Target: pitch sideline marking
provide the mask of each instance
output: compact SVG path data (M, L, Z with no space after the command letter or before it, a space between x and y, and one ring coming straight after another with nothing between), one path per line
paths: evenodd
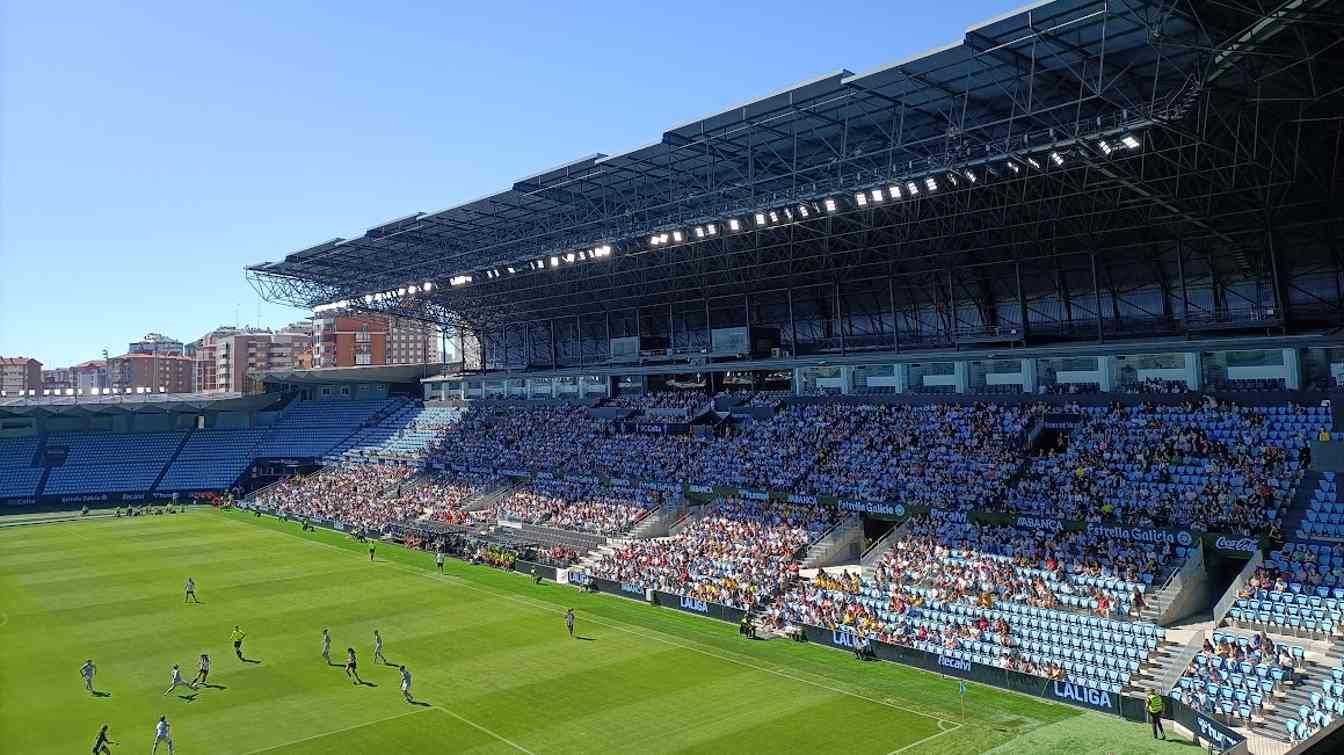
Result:
M527 755L536 755L531 751L493 731L462 716L444 707L435 705L433 708L440 710L469 725L485 733Z
M939 719L938 725L939 731L921 739L910 743L888 753L888 755L896 755L927 743L946 734L954 732L962 728L963 724L952 722L948 722L943 719ZM952 728L944 729L943 723L952 723L956 724Z
M667 639L660 630L644 628L645 632L637 632L625 627L590 618L584 619L593 623L640 637L645 637L670 645L749 668L898 710L942 722L958 723L929 713L883 701L840 688L831 686L793 675L776 669L772 669L698 647ZM482 587L455 575L442 575L414 567L385 560L388 566L437 581L440 576L463 587L487 594L499 599L509 600L541 610L551 611L561 605L544 600L539 602L521 596L502 593ZM333 544L301 538L300 542L308 543L348 553L348 549Z
M242 755L253 755L283 748L325 737L395 720L426 712L426 708L405 712L398 714L313 735L278 744L248 751Z

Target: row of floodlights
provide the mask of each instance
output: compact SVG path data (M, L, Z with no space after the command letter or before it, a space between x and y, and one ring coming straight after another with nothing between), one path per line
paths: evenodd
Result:
M975 185L982 177L973 168L948 171L940 175L931 174L915 180L892 182L885 186L866 188L851 195L855 207L864 208L884 202L916 197L922 193L934 193L945 187L960 187L962 180ZM828 197L816 202L805 202L794 206L756 211L750 216L756 228L760 228L806 220L821 213L832 214L840 211L840 204L836 197ZM719 235L719 225L714 223L693 226L687 231L677 229L660 231L649 236L650 248L684 243L692 235L696 241ZM1115 141L1099 140L1096 146L1107 156L1120 149L1137 150L1142 144L1134 134L1127 134ZM1020 174L1026 169L1043 170L1041 161L1031 156L1006 160L1005 166L1015 175ZM745 231L747 221L730 217L723 223L730 234ZM1057 167L1063 167L1066 162L1065 152L1051 151L1044 158ZM983 168L989 174L998 175L992 168Z
M557 268L562 265L607 258L613 254L611 244L603 244L589 248L551 255L515 265L505 266L484 271L483 276L487 281L529 270L544 270L548 268ZM464 285L473 282L474 277L470 275L461 275L450 279L450 284L454 286Z
M661 230L649 236L648 241L651 248L675 245L717 237L723 232L733 234L743 232L752 220L757 228L802 221L823 213L832 214L841 211L840 201L835 197L828 197L781 208L757 210L747 219L732 217L723 221L698 224L685 229ZM934 193L947 186L957 188L963 180L975 185L982 178L972 167L906 181L895 181L883 186L867 188L852 194L853 203L857 208ZM480 275L488 281L525 271L541 271L579 262L611 257L612 249L610 243L483 271ZM391 300L399 300L408 295L432 291L433 283L428 281L420 285L411 284L404 288L364 295L365 304ZM1107 156L1121 149L1138 150L1142 144L1134 134L1126 134L1115 141L1097 140L1096 147ZM1006 159L1005 168L1017 176L1027 169L1042 170L1042 163L1035 156ZM477 275L461 274L449 278L449 286L458 287L474 283ZM1051 150L1045 158L1058 168L1066 164L1065 153ZM316 306L313 312L347 308L352 302L342 301ZM999 175L992 167L984 167L984 173Z

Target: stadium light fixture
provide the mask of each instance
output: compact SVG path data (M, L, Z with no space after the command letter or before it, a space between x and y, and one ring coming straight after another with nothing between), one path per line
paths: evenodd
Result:
M784 208L783 212L784 212L786 220L790 222L794 221L794 216L791 208Z
M809 210L806 204L801 204L798 209L801 217L805 219L809 218Z
M957 175L953 172L949 172L946 176L949 183L954 187L959 186L959 180Z
M560 263L559 256L552 256L548 259L550 259L550 267L554 268L558 267Z
M873 202L878 203L884 200L884 194L880 188L874 188L868 193Z
M427 281L422 284L422 291L429 292L433 289L433 285L432 281Z
M471 275L462 274L455 276L450 279L450 285L455 287L465 285L474 281Z
M932 176L927 176L924 181L924 185L929 192L935 192L939 189L936 179Z
M1051 161L1058 167L1062 167L1064 164L1064 158L1060 153L1056 151L1052 151L1049 156Z
M572 263L576 261L576 256L574 252L570 252L565 254L563 258L566 263Z
M888 192L893 200L898 200L903 198L902 187L898 184L893 184L888 187Z
M1097 142L1097 146L1103 153L1105 155L1109 156L1113 152L1113 148L1107 140L1103 139Z
M764 226L766 223L766 217L764 213L758 212L755 215L755 221L757 226Z
M827 213L835 213L838 208L837 201L833 198L826 198L823 203L823 205Z
M769 219L772 224L779 222L779 217L776 211L769 211Z
M728 220L729 231L735 233L741 230L741 224L739 220L734 218Z
M907 182L906 187L909 193L912 197L919 195L919 190L918 186L915 182L911 181L912 182Z
M1038 170L1042 169L1041 168L1041 164L1034 157L1028 156L1025 161L1032 167Z
M970 169L966 169L964 172L964 176L973 184L977 182L978 178L974 172L974 171Z
M1141 143L1135 135L1131 134L1127 134L1121 139L1121 143L1127 148L1131 150L1136 150L1140 148Z
M865 207L868 203L867 195L861 191L855 193L854 197L856 205L860 207Z
M718 231L717 224L711 223L706 226L707 235L712 236L717 235Z
M1011 171L1015 174L1020 174L1021 168L1015 161L1009 160L1006 164Z
M703 239L705 235L703 226L696 226L693 230L694 234L697 239Z

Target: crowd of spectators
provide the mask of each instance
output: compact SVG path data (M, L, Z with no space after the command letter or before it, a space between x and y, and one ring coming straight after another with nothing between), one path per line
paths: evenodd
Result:
M1176 380L1152 378L1129 382L1125 382L1118 386L1116 393L1128 394L1180 395L1192 392L1188 384L1182 380Z
M396 488L414 475L416 470L410 466L377 464L348 464L329 468L310 476L296 476L282 481L258 494L257 500L262 506L288 516L329 518L363 530L380 530L392 522L418 518L425 510L418 503L403 503Z
M1177 683L1172 695L1182 702L1208 715L1220 714L1241 719L1249 724L1254 714L1264 714L1266 708L1274 706L1275 694L1282 686L1293 683L1300 658L1288 644L1274 641L1268 634L1257 632L1248 637L1215 631L1211 637L1204 638L1201 650L1193 659Z
M1193 527L1211 531L1272 533L1277 515L1289 497L1308 453L1305 434L1283 428L1300 425L1295 415L1268 415L1259 409L1229 405L1179 405L1151 405L1074 407L1084 417L1080 425L1059 437L1059 446L1032 460L1005 500L1010 510L1092 522L1115 521L1152 527Z
M1023 433L1031 418L1043 410L1040 406L981 404L970 405L940 404L910 405L836 405L828 414L824 438L801 486L808 492L910 504L970 506L997 497L1023 460Z
M847 631L890 644L989 653L998 667L1060 679L1073 656L1049 646L1054 639L1032 629L1043 619L1078 624L1088 615L1104 621L1111 629L1138 624L1132 620L1145 605L1143 596L1170 554L1166 546L1121 543L1085 533L1039 533L998 526L969 524L959 517L917 517L872 570L862 574L821 572L777 598L764 612L764 623L782 631L803 624ZM1112 681L1133 670L1148 646L1134 643L1135 651L1114 656L1106 667Z
M748 610L759 600L780 590L797 574L799 550L819 537L835 520L828 507L738 499L719 499L698 518L671 537L657 540L636 540L599 559L589 572L591 576L706 600Z
M632 394L620 395L606 401L607 406L641 410L656 409L674 409L683 410L689 413L704 407L710 399L704 392L692 390L667 390L663 391L655 391L643 394Z
M537 480L516 488L495 504L495 513L502 519L610 536L626 532L650 511L661 503L661 495L650 491L603 486L598 484L560 480Z

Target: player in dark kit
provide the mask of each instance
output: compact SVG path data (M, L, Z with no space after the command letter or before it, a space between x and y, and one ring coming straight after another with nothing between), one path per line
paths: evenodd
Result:
M375 548L374 544L371 541L369 544L369 558L370 562L374 562Z
M352 683L356 685L363 684L357 673L357 660L354 648L347 648L347 660L345 666L345 670L348 677L352 678Z
M92 755L110 755L111 752L108 744L118 744L109 737L108 730L108 725L102 725L92 749Z
M574 611L571 607L567 612L565 618L565 622L569 636L573 639L574 633Z

